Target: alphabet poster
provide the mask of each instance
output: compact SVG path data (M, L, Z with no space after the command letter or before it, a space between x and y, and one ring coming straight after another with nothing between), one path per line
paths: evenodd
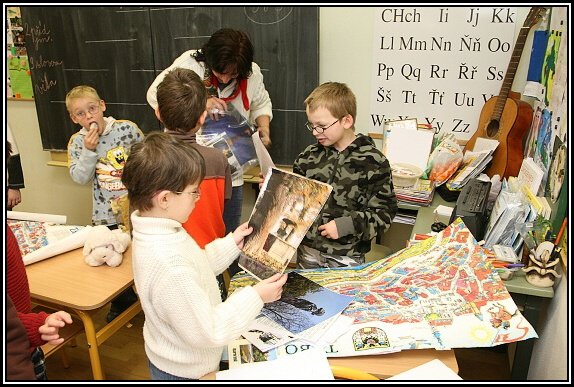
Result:
M454 133L458 140L468 140L476 130L481 110L488 98L498 95L514 48L515 28L518 21L517 7L414 7L380 8L375 12L373 45L371 117L373 127L382 130L384 121L411 118L416 118L419 123L431 124L435 132Z

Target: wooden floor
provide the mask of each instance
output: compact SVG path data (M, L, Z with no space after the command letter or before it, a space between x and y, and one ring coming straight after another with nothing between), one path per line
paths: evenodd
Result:
M103 344L100 348L100 355L102 364L107 380L149 380L149 372L144 349L142 331L144 319L142 311L131 322L131 327L125 326ZM490 348L454 349L459 367L459 375L465 380L510 380L510 374L507 355L503 348ZM93 380L86 341L84 333L77 336L77 347L66 346L65 351L71 366L67 369L63 367L60 351L46 359L48 377L50 381ZM103 324L107 311L106 307L95 318L96 325Z

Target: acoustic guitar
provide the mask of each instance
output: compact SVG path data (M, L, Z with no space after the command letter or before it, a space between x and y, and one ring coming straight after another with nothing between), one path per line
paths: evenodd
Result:
M531 124L533 115L533 110L531 106L520 99L520 94L510 91L530 28L538 22L546 8L542 7L531 7L523 26L520 30L499 95L491 98L487 101L481 111L478 128L466 145L464 150L472 150L478 137L498 140L499 144L493 155L493 159L485 172L490 177L496 174L502 177L517 176L523 160L524 139Z

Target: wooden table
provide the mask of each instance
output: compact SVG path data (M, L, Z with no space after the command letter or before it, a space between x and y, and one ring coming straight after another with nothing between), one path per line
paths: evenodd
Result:
M346 357L334 357L328 358L330 365L335 365L348 367L358 369L372 374L382 379L390 377L406 371L426 363L435 359L442 361L445 365L458 374L459 369L454 350L418 349L413 349L388 354Z
M433 360L438 359L456 373L458 373L458 366L455 355L453 350L418 349L416 350L405 350L398 352L388 354L345 357L328 357L329 365L333 365L348 367L364 371L383 379L393 376ZM215 371L202 377L201 380L215 380Z
M141 311L141 304L138 300L116 318L97 331L93 321L93 316L126 289L134 284L131 259L131 246L123 255L123 263L117 267L110 267L106 265L91 267L85 263L81 248L26 266L32 302L58 310L65 310L78 316L82 320L87 340L94 379L99 380L105 379L100 360L99 351L99 346L109 338L137 314Z

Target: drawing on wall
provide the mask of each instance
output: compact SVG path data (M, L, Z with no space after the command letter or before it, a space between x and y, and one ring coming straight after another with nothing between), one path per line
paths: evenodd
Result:
M551 165L548 176L548 181L547 196L550 196L552 203L556 203L560 194L565 175L566 159L566 145L556 136L554 143L553 159Z
M545 89L545 104L548 105L551 98L557 59L560 45L561 35L561 31L552 31L549 36L545 56L542 67L541 82Z
M330 185L289 172L271 168L264 182L249 220L249 225L254 228L253 232L245 238L244 244L238 265L257 278L262 280L284 271L286 267L296 253L298 247L309 228L316 219L333 189Z
M7 29L6 33L7 43L7 97L19 99L29 99L33 98L32 83L29 62L25 45L25 36L19 7L7 7Z

